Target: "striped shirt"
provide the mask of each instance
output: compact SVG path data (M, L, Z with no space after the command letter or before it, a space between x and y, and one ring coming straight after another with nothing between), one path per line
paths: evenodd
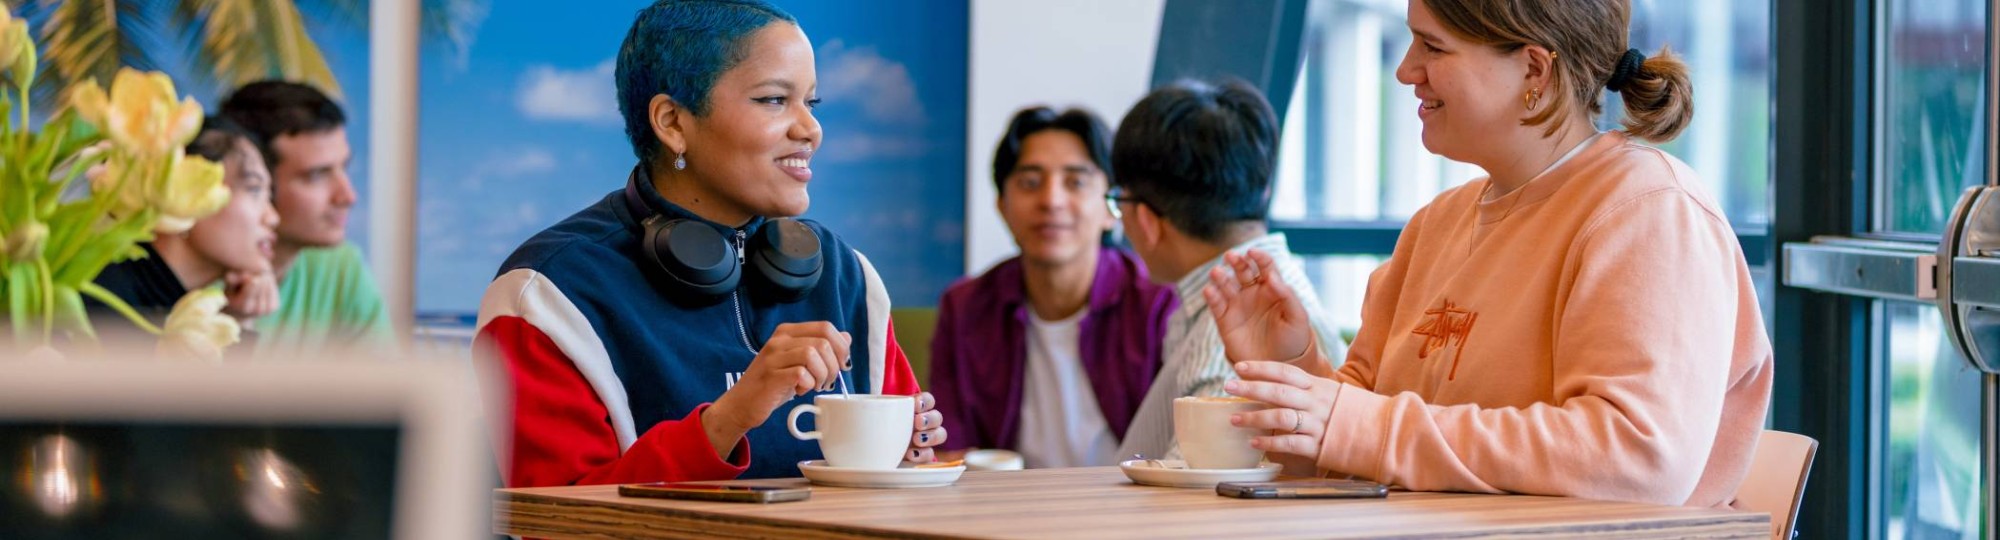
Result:
M1236 377L1227 357L1214 320L1201 290L1207 285L1210 270L1223 263L1219 256L1180 278L1176 286L1181 304L1169 319L1162 354L1162 366L1123 440L1117 455L1124 458L1134 455L1177 458L1179 453L1173 439L1172 400L1187 396L1224 396L1223 383ZM1255 248L1270 254L1277 264L1280 278L1294 290L1307 312L1321 351L1337 365L1345 356L1345 346L1321 308L1316 290L1308 279L1300 259L1292 254L1282 233L1271 233L1247 241L1227 250L1238 253Z

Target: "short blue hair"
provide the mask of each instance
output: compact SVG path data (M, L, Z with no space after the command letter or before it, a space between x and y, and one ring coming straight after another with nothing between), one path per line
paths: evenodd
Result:
M708 94L718 77L747 57L745 37L777 20L796 24L796 18L763 0L659 0L640 10L621 47L617 59L615 78L619 108L636 157L649 164L659 152L660 144L653 134L648 117L649 104L655 95L664 94L699 117L708 113Z

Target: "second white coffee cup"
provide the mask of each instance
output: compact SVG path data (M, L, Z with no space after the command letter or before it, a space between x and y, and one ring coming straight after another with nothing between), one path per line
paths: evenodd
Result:
M1253 437L1264 435L1262 430L1234 426L1229 422L1233 414L1262 410L1269 407L1266 403L1231 397L1182 397L1174 400L1173 405L1175 436L1182 455L1190 469L1244 469L1256 467L1263 457L1263 452L1251 446L1250 442Z
M903 454L910 444L915 403L910 396L822 394L814 397L813 403L796 406L788 415L787 426L792 435L801 440L817 440L828 465L834 467L864 469L896 469L901 462ZM799 416L809 411L817 416L816 431L802 432L798 427Z

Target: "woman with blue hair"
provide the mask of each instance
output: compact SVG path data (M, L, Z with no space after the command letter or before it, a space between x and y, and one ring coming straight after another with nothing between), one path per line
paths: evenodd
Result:
M817 443L791 438L778 411L827 391L917 396L908 461L927 461L946 435L930 394L921 392L888 324L888 293L867 259L819 223L789 219L807 211L812 158L823 136L811 109L818 103L813 49L793 17L759 0L660 0L640 11L617 56L617 100L638 162L620 190L529 239L506 260L481 302L477 347L504 366L513 411L503 454L510 487L799 476L799 462L820 457Z

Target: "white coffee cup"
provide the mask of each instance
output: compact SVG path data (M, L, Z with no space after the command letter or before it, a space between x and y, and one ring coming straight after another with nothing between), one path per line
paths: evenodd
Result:
M828 465L833 467L884 470L897 468L911 441L915 403L911 396L859 394L823 394L815 397L813 403L796 406L788 415L787 426L792 435L801 440L817 440ZM817 431L801 432L797 426L800 415L813 412L817 417Z
M1191 397L1176 398L1173 403L1175 437L1187 466L1192 469L1244 469L1256 467L1263 457L1263 452L1251 446L1251 438L1265 434L1263 430L1233 426L1230 421L1231 415L1265 409L1269 406L1264 403L1236 397Z

